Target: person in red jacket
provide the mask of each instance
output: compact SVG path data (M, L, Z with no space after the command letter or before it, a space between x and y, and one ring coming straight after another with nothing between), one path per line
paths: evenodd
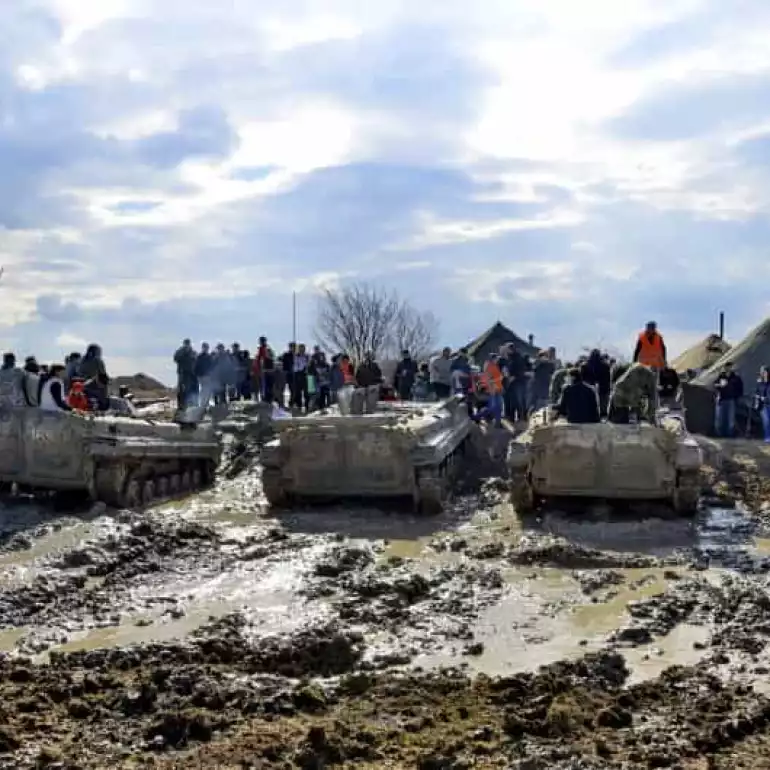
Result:
M81 379L74 379L71 384L71 388L67 398L67 403L73 410L82 411L89 411L89 402L84 390L84 381Z
M272 350L269 346L266 337L263 336L259 338L259 345L253 360L252 369L252 376L254 383L254 392L259 394L260 400L268 402L272 402L274 398L273 390L274 388L275 356Z

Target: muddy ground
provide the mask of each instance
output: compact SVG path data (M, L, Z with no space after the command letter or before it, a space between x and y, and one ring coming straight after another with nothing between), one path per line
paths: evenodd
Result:
M764 446L737 441L712 450L704 480L705 508L694 520L674 518L667 510L648 507L619 511L598 506L549 511L522 521L505 500L504 486L489 467L480 483L468 485L443 515L428 520L397 510L335 508L272 513L262 504L257 453L220 478L214 490L142 513L94 507L64 512L36 499L7 499L0 510L0 736L0 768L204 767L209 768L514 768L530 770L615 768L770 769L770 541L764 539L770 517L770 456Z

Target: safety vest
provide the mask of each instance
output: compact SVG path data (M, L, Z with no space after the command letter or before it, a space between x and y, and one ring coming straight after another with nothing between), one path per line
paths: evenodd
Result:
M485 376L485 383L488 393L493 394L498 394L502 392L503 386L503 380L502 373L499 366L493 362L488 362L485 366L484 372Z
M652 368L661 369L665 364L663 340L660 334L656 331L653 336L651 341L646 332L641 332L639 335L640 350L638 358L638 362Z
M63 383L58 379L53 377L46 380L41 387L39 408L44 411L54 412L63 411L56 402L53 397L51 391L51 387L54 382L58 382L62 388L63 392Z

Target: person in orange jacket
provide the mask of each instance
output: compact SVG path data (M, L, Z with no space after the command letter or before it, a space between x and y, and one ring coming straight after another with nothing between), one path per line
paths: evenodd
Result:
M501 423L503 407L503 376L497 355L492 354L486 363L480 379L482 387L487 393L488 397L484 408L479 411L474 418L477 422L492 416L496 427L502 427Z
M633 362L643 364L658 372L666 366L667 354L664 340L658 331L656 322L651 321L646 324L645 330L639 334L633 356Z

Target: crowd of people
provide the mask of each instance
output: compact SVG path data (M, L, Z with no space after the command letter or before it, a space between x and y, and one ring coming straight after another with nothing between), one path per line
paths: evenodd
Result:
M257 351L253 354L236 342L228 349L220 342L212 351L208 343L203 342L199 351L195 350L190 340L186 338L173 355L177 370L177 388L179 407L205 406L243 400L258 400L274 403L279 407L308 412L331 405L337 391L345 384L373 385L382 377L379 367L371 356L367 356L355 369L348 354L338 354L327 360L326 353L317 345L310 351L305 344L290 343L284 352L277 356L265 337L260 337Z
M225 403L235 400L262 400L297 411L311 412L334 403L338 392L343 386L352 384L362 387L380 385L383 399L426 401L446 398L453 394L468 395L482 393L494 396L496 382L489 382L488 369L476 367L465 348L454 353L447 347L427 360L419 362L405 349L396 365L392 379L385 380L381 365L371 353L354 366L348 354L340 353L328 358L318 345L309 350L305 344L291 342L279 356L263 336L254 354L235 342L228 349L221 342L212 350L205 341L197 351L187 338L173 355L177 370L177 393L180 407ZM523 419L531 409L547 402L551 378L559 365L554 348L543 351L534 361L519 352L514 345L505 345L494 359L500 367L500 380L503 387L500 414L512 420Z
M633 414L653 421L655 407L677 404L681 396L680 375L668 365L665 344L653 321L639 335L630 363L619 362L598 348L566 365L557 359L555 348L542 349L533 359L508 343L478 364L464 347L455 352L448 347L424 361L417 361L406 349L387 380L379 363L371 353L355 364L345 352L328 357L320 347L291 342L279 356L262 336L253 355L236 342L229 349L220 343L212 350L205 341L197 351L187 338L172 356L177 367L179 407L204 406L238 400L262 400L299 413L325 408L334 403L341 388L351 385L363 387L379 385L382 400L432 401L456 395L464 396L473 419L518 423L547 404L571 422L586 423L608 419L617 423L627 423ZM134 411L124 387L118 397L109 393L110 381L99 344L90 344L84 352L71 352L62 363L40 364L32 355L19 364L13 352L5 353L0 371L0 395L16 403L54 411ZM715 383L715 433L721 437L735 436L738 405L747 401L743 379L728 360ZM750 406L761 419L765 441L770 443L770 370L762 366Z
M105 411L109 409L130 413L134 410L129 400L121 397L114 398L109 395L109 378L103 359L101 346L91 343L83 353L73 352L66 357L63 363L40 364L34 356L28 356L20 366L13 351L5 353L0 371L0 393L4 402L13 405L38 407L46 411ZM120 396L129 395L124 392Z

